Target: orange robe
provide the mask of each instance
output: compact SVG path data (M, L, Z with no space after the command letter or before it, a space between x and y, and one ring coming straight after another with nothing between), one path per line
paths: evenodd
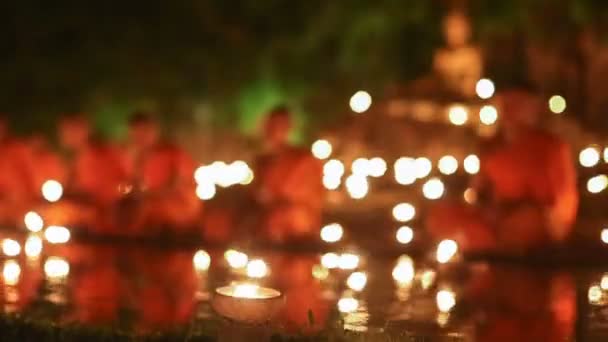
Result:
M310 238L319 233L324 189L322 183L322 164L307 151L291 148L274 155L263 156L257 161L255 174L256 184L256 196L265 213L262 224L269 239L278 242L291 239Z
M485 250L499 248L505 248L511 250L524 250L545 244L565 241L569 236L576 218L578 203L578 191L576 185L576 173L569 146L558 138L543 132L535 131L527 131L516 142L498 146L481 155L480 179L485 182L490 195L490 206L486 208L482 207L471 207L443 203L434 208L429 215L427 225L432 235L439 239L453 238L466 250Z

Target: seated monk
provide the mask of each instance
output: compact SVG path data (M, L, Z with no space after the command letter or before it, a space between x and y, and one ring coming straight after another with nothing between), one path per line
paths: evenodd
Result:
M48 224L86 227L89 231L99 233L115 233L121 231L114 224L113 210L116 202L121 198L120 186L125 183L128 176L126 163L118 148L103 142L95 140L90 137L90 128L89 123L85 117L78 115L63 117L59 124L59 135L61 146L63 150L63 165L66 181L63 185L65 194L61 201L47 206L42 213Z
M31 209L40 193L40 188L36 188L33 179L32 173L35 168L30 148L25 142L11 136L8 131L8 125L4 117L0 117L0 223L12 226L21 225L23 221L24 214Z
M183 233L187 230L195 227L200 215L201 203L196 194L196 188L193 176L195 168L195 163L189 155L173 142L161 140L158 123L147 113L140 112L133 115L129 123L129 141L127 152L129 163L130 176L134 189L130 200L123 203L127 207L132 208L136 212L128 215L133 217L129 225L132 233L140 235L145 232L149 233L151 228L160 228L169 227L176 232Z
M428 216L427 228L436 239L452 239L458 242L462 250L524 252L537 247L565 242L571 234L576 217L578 204L578 194L576 184L576 173L571 155L570 146L559 138L534 127L541 107L541 101L525 91L514 90L503 93L499 98L500 134L480 155L481 167L475 186L480 200L477 207L443 203L434 208Z
M288 144L288 137L291 127L290 113L284 108L277 108L271 112L264 125L264 134L265 152L257 158L255 167L254 196L263 211L261 226L267 239L276 242L287 240L309 239L317 236L320 226L323 196L322 175L322 166L318 160L314 158L308 150L298 149Z

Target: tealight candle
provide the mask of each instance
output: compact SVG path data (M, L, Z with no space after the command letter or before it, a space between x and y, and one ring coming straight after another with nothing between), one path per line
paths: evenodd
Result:
M281 308L284 302L284 298L280 291L270 288L261 287L257 285L249 283L238 283L228 286L217 288L212 303L213 308L219 315L237 322L253 324L261 324L269 321L274 318Z

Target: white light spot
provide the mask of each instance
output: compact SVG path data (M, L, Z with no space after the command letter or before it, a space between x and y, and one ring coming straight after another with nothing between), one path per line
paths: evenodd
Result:
M24 248L26 256L31 257L29 258L34 258L38 257L41 253L42 252L43 244L42 239L37 236L33 235L29 237L28 237L25 244Z
M396 236L397 241L402 244L408 244L413 240L414 234L412 227L404 226L398 229Z
M324 139L320 139L320 140L315 141L312 145L311 149L313 156L317 158L318 159L326 159L330 157L332 153L333 149L333 148L330 142Z
M268 268L266 264L263 260L259 259L255 259L250 261L247 266L247 276L253 278L261 278L265 277L268 273Z
M553 95L549 100L549 107L550 111L556 114L560 114L564 112L566 110L567 106L566 99L559 95Z
M451 311L456 304L456 300L455 295L452 291L446 290L442 290L437 293L436 300L437 306L439 310L440 311L445 313Z
M353 272L347 279L347 286L351 289L355 291L362 291L365 287L367 283L367 276L365 273L361 272Z
M358 256L354 254L348 253L344 253L340 256L338 265L340 269L347 270L352 270L357 268L360 260Z
M605 190L608 186L608 176L604 175L600 175L590 178L587 182L587 189L590 193L595 194L599 193Z
M334 253L327 253L323 255L321 259L321 263L325 268L329 269L333 269L338 268L340 261L340 256Z
M44 268L45 274L48 278L53 279L57 279L64 278L68 276L70 271L70 267L68 263L65 259L57 257L49 257L44 264Z
M581 151L579 155L579 161L582 166L588 168L596 166L599 163L600 159L600 153L597 147L595 146L589 146Z
M408 203L400 203L393 208L392 212L393 216L397 221L402 222L406 222L410 221L414 218L416 214L416 210L414 206L412 204Z
M497 110L494 106L488 105L481 107L479 114L480 118L480 122L485 125L491 125L495 124L498 119L498 114Z
M456 242L452 240L442 240L438 245L436 256L438 262L443 264L448 262L455 256L458 251L458 246Z
M194 266L197 271L206 271L209 269L211 261L211 257L210 256L206 251L202 250L198 250L194 255L193 258L193 262Z
M358 299L357 301L356 299L349 297L345 298L341 298L338 302L338 310L342 313L350 313L354 312L358 309L359 305Z
M332 224L327 225L321 229L320 235L322 240L329 243L333 243L337 242L341 240L343 235L343 228L340 224L336 223L332 223Z
M466 108L460 105L454 105L449 108L448 117L449 115L449 121L453 124L457 126L461 126L465 124L468 120L468 112Z
M5 256L13 257L19 255L21 252L21 247L19 243L15 240L11 239L4 239L2 242L2 250Z
M63 187L58 181L54 180L47 180L42 186L42 194L45 199L49 202L56 202L62 198L63 192Z
M456 158L450 155L446 155L441 158L440 159L438 163L438 168L440 172L446 175L450 175L455 173L457 171L458 167L458 162Z
M471 154L464 159L464 168L467 173L472 174L476 174L479 172L480 168L480 162L479 158L475 155Z
M488 99L492 97L494 95L495 89L494 83L490 80L485 78L479 80L476 85L476 92L478 96L482 99Z
M54 244L58 244L65 243L69 241L71 236L70 231L66 227L58 226L49 226L45 231L45 239L50 243Z
M27 213L26 213L24 217L24 222L27 229L32 232L38 232L42 230L44 226L44 222L41 216L38 213L31 211Z
M350 107L353 112L358 113L362 113L368 110L372 103L372 97L368 92L364 91L358 91L351 97L350 102Z
M424 197L430 200L436 200L442 197L445 191L445 187L443 183L440 179L436 178L430 178L423 186L423 191Z
M224 255L228 263L231 268L240 269L246 267L248 263L249 259L247 255L247 254L234 250L230 250L226 251Z

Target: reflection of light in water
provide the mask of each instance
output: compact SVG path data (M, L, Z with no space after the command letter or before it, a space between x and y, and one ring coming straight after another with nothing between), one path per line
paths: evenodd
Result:
M320 280L324 280L328 278L329 274L329 270L325 267L321 265L314 265L312 269L312 274L314 278Z
M439 313L438 313L436 321L439 326L441 327L445 327L449 322L449 317L450 317L449 313L445 312L441 312Z
M368 110L372 103L372 99L371 95L367 92L362 90L356 92L350 99L349 105L352 111L356 113L362 113Z
M602 230L601 234L601 238L602 242L606 243L607 245L608 243L608 229L606 228Z
M2 250L5 255L10 257L19 255L21 251L21 247L19 243L16 241L12 239L4 239L2 242Z
M362 291L365 287L367 283L367 276L365 273L361 272L353 272L347 279L347 286L351 289L355 291Z
M412 259L407 256L403 256L398 259L396 266L393 269L392 276L395 281L400 287L409 286L414 279L415 275L415 271L414 266Z
M323 183L324 187L328 190L336 190L340 187L341 183L341 178L339 177L324 175L323 178Z
M437 178L430 178L423 186L423 193L424 197L430 200L435 200L440 198L443 196L445 189L443 182Z
M204 271L208 270L210 266L211 258L209 254L206 251L202 250L198 250L194 255L193 259L193 263L196 270L199 271Z
M608 176L604 175L600 175L590 178L587 182L587 189L590 193L595 194L599 193L605 190L608 186Z
M340 178L344 175L345 171L345 169L344 164L340 161L336 159L331 159L325 163L323 168L323 172L325 176L329 176L335 178Z
M26 213L24 217L24 222L27 229L32 232L38 232L42 230L44 226L44 222L41 216L38 213L31 211L27 213Z
M594 304L596 305L601 303L601 300L603 296L602 290L599 285L594 285L589 288L588 293L588 299L590 304Z
M369 184L367 178L363 176L357 174L353 174L346 179L346 187L349 194L353 199L363 199L367 194L369 190Z
M402 222L406 222L411 220L415 217L416 213L416 209L415 208L412 204L408 203L400 203L393 208L392 212L393 216L397 221Z
M253 278L261 278L265 277L268 273L268 268L266 264L263 260L259 259L255 259L250 261L247 265L247 276Z
M68 262L65 259L57 257L49 257L46 261L44 265L44 271L46 276L50 279L58 279L67 277L69 275L70 269Z
M337 268L339 266L340 258L341 257L334 253L327 253L322 256L321 260L321 264L326 268L331 269Z
M356 309L349 312L345 312L342 318L344 324L343 326L344 330L348 331L359 332L364 332L368 331L369 313L364 301L357 301ZM351 304L346 304L348 310L348 305L352 306L350 308L355 306ZM346 296L342 298L350 298Z
M475 204L477 200L477 194L475 190L471 188L467 188L464 193L463 196L466 203L471 204Z
M604 274L602 277L601 281L600 286L602 290L608 290L608 274Z
M358 309L359 305L359 301L357 299L350 297L344 297L346 298L341 298L338 302L338 310L343 313L349 313L354 312Z
M45 231L45 238L49 243L56 244L65 243L70 240L70 232L67 228L60 226L49 226Z
M449 108L448 117L449 115L449 121L454 125L460 126L465 124L468 120L468 112L466 108L460 105L454 105Z
M42 239L37 236L33 235L29 237L28 237L25 243L24 249L25 251L26 256L30 257L31 258L35 258L39 256L41 254L43 246Z
M491 125L495 124L498 119L498 113L495 107L490 105L486 105L481 108L479 113L480 117L480 122L485 125Z
M328 225L327 225L321 229L320 235L322 240L329 243L333 243L338 241L342 239L343 233L343 229L341 225L337 223L333 223Z
M494 95L495 89L494 83L489 79L485 78L479 80L476 84L476 94L482 99L488 99L492 97Z
M467 173L472 174L476 174L479 172L480 168L480 162L479 158L475 155L471 154L464 159L464 168Z
M423 157L421 157L414 160L414 165L415 169L416 177L420 179L426 177L431 173L432 169L432 165L431 161L427 158Z
M436 272L432 270L426 270L421 274L420 279L421 287L426 290L430 288L433 284L435 280L436 276Z
M446 155L441 158L440 159L438 163L438 168L440 172L446 175L450 175L455 173L457 171L458 167L458 162L456 158L450 155Z
M5 285L13 286L18 284L20 279L21 272L21 268L17 261L13 260L5 260L3 268L3 277Z
M248 262L248 256L244 253L234 250L233 251L232 249L225 252L224 256L230 266L230 267L238 269L246 267Z
M398 242L402 244L406 244L410 243L413 239L414 235L413 229L407 226L403 226L398 229L398 230L396 234L396 238Z
M355 269L358 267L360 259L357 255L350 253L344 253L340 256L338 264L339 268L343 269L344 270L350 270Z
M596 166L599 162L600 158L600 154L598 148L595 146L589 146L581 151L579 155L579 160L580 164L584 167L592 167Z
M394 167L395 179L398 184L405 185L410 185L414 183L417 179L416 164L414 158L402 157L395 162Z
M436 298L437 308L438 308L440 312L448 312L452 310L452 309L456 304L456 300L455 295L452 291L446 290L442 290L437 293Z
M197 187L196 188L196 194L199 199L204 200L209 200L215 197L216 193L216 188L215 184L209 181L205 181L205 182L198 183Z
M458 250L458 246L456 242L452 240L444 240L439 243L437 250L436 256L438 263L446 263L450 261L456 254Z
M313 155L313 156L317 158L318 159L325 159L329 158L333 150L332 144L327 141L328 140L321 139L316 141L312 144L311 150Z
M245 298L257 298L258 294L259 286L254 284L242 283L244 284L238 284L234 286L234 290L233 295L234 297Z
M45 199L50 202L56 202L62 198L63 192L63 187L58 181L54 180L47 180L42 186L42 194Z
M387 165L385 160L379 157L376 157L369 160L369 175L376 178L381 177L386 173L387 169Z
M549 107L550 111L556 114L560 114L564 112L567 106L566 100L561 96L559 95L553 95L549 100Z

